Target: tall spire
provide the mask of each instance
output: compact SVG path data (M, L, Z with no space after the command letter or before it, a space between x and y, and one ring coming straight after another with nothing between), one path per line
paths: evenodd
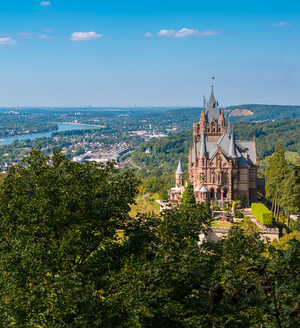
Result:
M220 117L220 113L217 102L214 95L214 76L212 79L212 89L211 93L207 106L206 110L206 114L208 121L209 125L214 117L217 123L218 122Z
M179 161L177 169L176 174L184 174L183 167L182 169L181 159L179 159Z
M232 158L237 158L235 146L234 139L233 131L231 134L231 137L229 151L229 156Z
M206 156L207 158L207 153L206 146L205 137L204 130L203 128L202 133L201 141L200 150L199 156L201 159L204 153L205 158Z
M229 115L228 117L228 122L227 131L227 135L230 136L231 134L230 122Z

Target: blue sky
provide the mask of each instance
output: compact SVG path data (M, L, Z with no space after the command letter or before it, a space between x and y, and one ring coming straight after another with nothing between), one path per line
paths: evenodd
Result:
M168 1L87 0L13 1L0 0L0 67L1 71L0 88L0 106L153 106L201 106L203 95L209 96L211 77L215 75L215 94L222 106L252 103L300 105L300 2L288 0L258 1L226 1L222 0L208 1L179 0Z

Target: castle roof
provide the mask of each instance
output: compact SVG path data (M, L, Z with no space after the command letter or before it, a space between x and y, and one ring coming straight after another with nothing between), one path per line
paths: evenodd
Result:
M208 192L207 188L204 186L202 186L200 190L200 192Z
M205 141L207 153L207 157L210 161L214 157L218 150L218 146L220 145L221 151L226 158L229 159L234 155L231 148L229 147L233 147L233 151L235 151L236 156L238 159L238 166L244 166L256 165L255 146L254 141L235 141L233 137L230 138L228 135L223 133L217 141ZM196 142L196 155L200 151L201 147L201 141ZM192 162L195 163L195 158L194 149L192 149L191 152Z
M234 136L232 131L230 139L229 155L232 158L237 158L236 150L234 140Z
M177 169L176 174L184 174L184 172L182 166L180 158L179 161Z

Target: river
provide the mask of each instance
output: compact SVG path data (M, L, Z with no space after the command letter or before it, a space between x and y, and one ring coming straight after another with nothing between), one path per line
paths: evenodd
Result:
M10 144L11 143L18 139L19 141L24 140L29 140L27 139L33 140L37 138L47 137L51 137L51 133L54 132L66 131L71 130L77 130L88 129L101 128L101 126L88 125L82 124L74 124L56 123L58 127L58 130L47 132L32 134L21 135L9 137L5 137L0 139L0 145Z

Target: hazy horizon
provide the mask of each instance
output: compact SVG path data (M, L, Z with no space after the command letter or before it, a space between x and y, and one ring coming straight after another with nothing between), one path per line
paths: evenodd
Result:
M213 2L189 0L184 2L176 0L170 1L105 0L100 2L92 0L64 0L36 1L16 0L1 3L0 48L0 64L2 75L0 82L0 107L86 107L90 105L96 107L202 107L204 94L208 99L210 93L211 77L215 76L215 94L221 106L226 107L232 104L263 104L300 105L300 65L299 60L300 46L298 40L300 32L300 3L290 0L260 1L256 0L246 3L234 0Z

